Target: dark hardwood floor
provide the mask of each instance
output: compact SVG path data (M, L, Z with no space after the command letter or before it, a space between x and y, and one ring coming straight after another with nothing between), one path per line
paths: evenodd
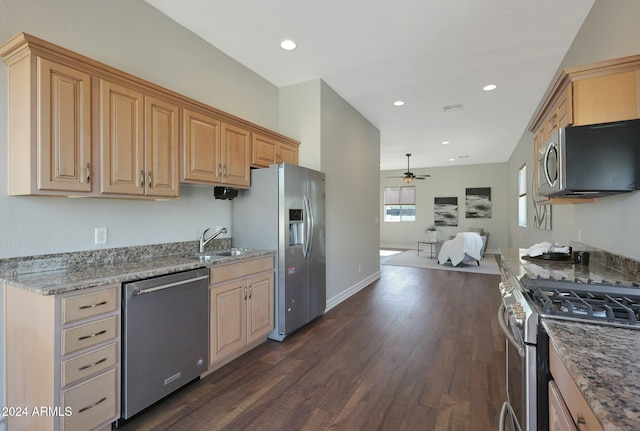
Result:
M281 343L270 340L240 358L144 412L120 429L125 430L352 430L497 430L500 409L505 397L504 340L497 325L496 316L500 300L498 290L499 276L381 265L381 278Z

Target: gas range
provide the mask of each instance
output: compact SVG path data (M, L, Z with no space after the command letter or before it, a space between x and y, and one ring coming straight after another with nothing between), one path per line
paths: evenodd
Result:
M640 329L640 285L634 283L630 284L584 281L577 279L572 280L562 279L534 278L525 275L519 280L528 301L541 317L585 322L590 323Z

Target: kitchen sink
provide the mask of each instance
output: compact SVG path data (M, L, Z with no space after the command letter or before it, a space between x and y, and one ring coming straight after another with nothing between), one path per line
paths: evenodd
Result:
M248 253L248 251L244 250L224 250L226 251L222 251L214 253L216 256L225 256L223 257L230 256L239 256L244 255Z
M201 262L207 262L223 258L224 257L230 257L241 256L249 253L249 250L237 249L232 249L230 250L211 251L206 253L198 253L191 255L184 256L187 258L199 260Z
M199 260L201 262L207 262L219 259L223 258L222 257L222 256L215 254L196 254L192 255L189 255L185 256L186 258Z

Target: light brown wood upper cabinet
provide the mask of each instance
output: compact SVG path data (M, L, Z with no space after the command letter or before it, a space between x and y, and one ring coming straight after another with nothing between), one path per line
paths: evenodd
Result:
M104 80L100 80L100 89L101 193L161 197L178 197L179 191L178 160L179 156L178 125L179 118L178 107L171 103L158 98L146 95L132 88Z
M179 181L244 188L250 187L250 170L254 154L252 136L256 133L274 140L273 154L262 157L265 148L259 140L255 167L266 167L275 162L297 163L298 142L202 103L26 33L20 33L0 46L0 55L8 65L9 125L9 195L44 195L155 199L179 197Z
M32 54L7 58L9 79L9 195L47 194L56 195L81 194L91 192L93 176L91 121L91 75L82 69L61 64L36 55Z
M266 136L254 133L252 143L252 166L257 167L267 167L275 163L281 163L298 164L298 149L297 145L282 142Z
M250 187L250 165L251 143L251 131L231 124L222 123L221 134L221 153L222 167L221 184L245 187Z
M183 135L182 150L182 172L181 177L183 181L192 182L215 183L219 181L218 168L221 164L220 155L220 121L210 116L187 109L183 109L182 116L182 131Z
M563 70L557 78L547 98L528 129L534 133L534 162L533 195L536 202L542 204L567 204L592 202L597 199L577 198L549 198L537 195L538 179L538 157L544 145L556 128L612 122L640 118L640 55L636 55L567 69Z
M183 150L182 171L181 179L186 182L224 185L244 188L248 188L250 184L250 174L251 132L246 129L226 123L211 115L184 108L182 118L183 141L182 146Z

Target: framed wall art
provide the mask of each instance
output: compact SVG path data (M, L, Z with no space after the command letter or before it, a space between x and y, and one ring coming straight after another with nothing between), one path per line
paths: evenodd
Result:
M466 218L491 218L491 187L480 187L478 188L466 188L465 199L465 214Z
M437 226L458 226L458 197L434 197L434 224Z

